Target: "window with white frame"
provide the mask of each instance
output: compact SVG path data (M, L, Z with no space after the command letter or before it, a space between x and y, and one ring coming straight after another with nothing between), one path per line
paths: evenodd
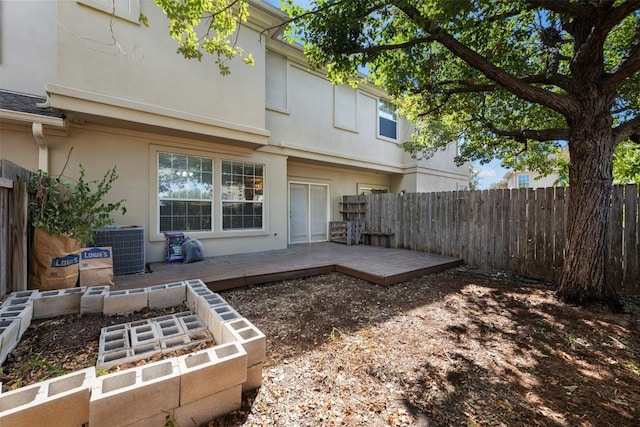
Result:
M76 0L79 3L126 20L139 25L140 14L141 10L140 4L140 0Z
M221 189L222 211L222 230L255 230L264 228L264 165L244 162L222 160L221 165Z
M397 117L395 107L388 101L380 99L378 105L378 116L379 120L378 131L379 136L391 139L397 139Z
M213 159L204 157L158 152L158 198L159 232L172 231L212 231L213 183Z
M518 175L518 188L529 188L530 184L530 179L529 175Z

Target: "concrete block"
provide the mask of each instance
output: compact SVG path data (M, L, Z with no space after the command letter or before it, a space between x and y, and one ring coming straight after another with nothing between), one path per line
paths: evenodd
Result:
M245 382L247 374L247 355L244 349L235 342L206 349L183 356L178 357L178 363L181 381L180 394L180 406L196 401L234 386Z
M259 388L262 384L262 379L263 363L260 363L247 368L247 377L246 381L242 385L242 391L244 392L252 390Z
M180 384L180 375L176 358L172 358L96 378L92 390L89 408L89 426L94 427L101 427L124 426L142 421L163 414L170 413L179 406Z
M201 317L195 314L191 314L184 316L176 316L182 327L187 334L192 334L204 330L208 330L206 324Z
M99 345L99 353L105 353L126 350L132 347L129 339L129 331L125 324L123 328L115 328L111 327L103 328L100 336Z
M160 350L163 354L170 353L191 344L192 342L188 335L183 334L181 335L175 336L168 338L160 340Z
M131 341L131 346L134 347L156 342L159 340L159 335L157 330L153 324L147 324L131 327L129 330Z
M104 299L105 295L109 292L109 286L96 286L87 288L86 292L81 296L80 305L80 314L97 313L103 313L104 305Z
M243 318L235 321L227 322L222 325L223 329L222 340L219 342L228 342L232 341L240 343L247 353L248 361L248 366L252 366L264 361L266 353L266 337L261 331L247 320Z
M172 337L179 335L184 335L185 331L179 319L174 316L164 316L157 318L153 319L153 324L157 331L159 338L162 339Z
M238 385L198 400L179 407L174 410L174 417L176 424L182 427L193 426L207 425L207 423L215 418L233 411L240 408L242 397L242 386Z
M0 394L0 426L23 427L48 427L52 426L69 427L77 427L87 423L89 419L89 403L91 387L95 379L95 368L87 368L70 374Z
M184 303L186 299L186 286L184 282L176 282L155 286L148 288L148 308L162 308L178 306Z
M8 355L17 345L19 336L21 321L18 317L11 319L0 319L0 365L4 363Z
M167 416L170 416L170 419L173 419L173 411L167 411L167 413L161 413L146 419L135 422L122 427L158 427L167 426Z
M111 291L106 294L104 298L104 306L103 313L107 315L127 313L141 310L147 307L148 299L148 292L147 288L138 288L129 290Z
M31 300L30 300L25 303L20 305L8 305L5 307L0 308L0 318L9 319L14 319L12 318L20 319L20 329L18 338L18 342L30 325L33 317L33 304Z
M98 358L96 362L96 367L103 369L109 369L115 366L121 365L135 361L135 358L132 356L133 352L131 348L99 354Z
M38 290L26 290L24 291L18 291L11 293L7 299L0 305L0 308L4 308L11 305L23 305L27 303L35 297L39 292Z
M199 297L196 301L197 306L195 312L202 317L202 318L206 323L208 320L209 312L211 308L217 307L219 306L228 305L227 301L222 298L219 294L211 292L210 294L199 295Z
M40 292L33 297L33 304L34 308L33 317L35 319L54 317L66 314L80 313L80 304L81 298L87 288L83 287L77 287L64 289Z
M190 280L185 282L186 288L186 297L187 307L194 312L197 312L196 303L199 296L208 295L213 293L199 278L194 280Z
M221 305L223 306L212 307L208 309L206 318L207 326L213 335L217 343L222 343L222 324L234 320L240 319L243 317L229 305Z

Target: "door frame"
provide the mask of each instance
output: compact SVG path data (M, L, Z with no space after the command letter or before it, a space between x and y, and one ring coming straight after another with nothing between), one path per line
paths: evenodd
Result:
M329 230L328 223L330 219L331 207L331 188L330 184L307 181L295 180L289 180L287 186L287 208L288 213L287 224L287 240L288 244L298 244L328 241L329 239ZM307 186L307 230L308 234L306 242L291 242L291 208L292 210L291 201L291 184ZM312 235L311 230L311 203L310 190L312 186L316 186L325 187L326 191L326 201L325 212L327 220L325 227L325 238L322 240L311 240Z

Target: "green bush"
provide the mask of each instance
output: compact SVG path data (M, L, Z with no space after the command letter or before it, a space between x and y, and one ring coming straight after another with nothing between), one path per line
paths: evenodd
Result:
M126 212L125 199L114 203L103 200L118 177L115 166L106 172L101 180L84 181L85 170L80 164L80 175L75 185L61 180L60 176L52 179L46 172L40 171L29 180L28 190L32 195L29 206L32 214L32 225L36 228L43 229L51 234L61 234L79 241L84 245L90 245L93 241L93 235L90 228L113 224L111 213L119 210L124 216Z

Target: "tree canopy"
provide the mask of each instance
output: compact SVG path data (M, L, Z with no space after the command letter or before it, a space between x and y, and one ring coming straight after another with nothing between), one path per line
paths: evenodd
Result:
M598 1L540 0L523 1L479 0L442 1L438 0L358 0L330 1L320 0L313 3L314 14L289 2L286 7L294 21L289 34L305 41L305 53L314 67L327 66L330 78L337 82L358 81L358 65L367 65L369 78L395 96L400 113L417 125L413 141L405 142L405 148L418 155L427 154L453 140L462 139L461 160L487 161L494 157L501 158L506 166L549 172L549 158L570 135L565 112L578 108L576 76L597 73L603 85L617 87L610 110L618 139L623 141L640 128L640 76L637 72L640 44L639 1ZM583 46L576 46L576 32L597 29ZM575 20L592 17L593 25L590 29L578 28ZM593 65L582 67L585 56L595 60Z
M159 6L170 21L169 33L178 43L177 52L186 58L201 60L205 52L214 55L221 74L226 75L230 74L230 69L227 63L230 59L244 54L242 47L237 45L236 40L240 24L248 19L248 2L240 0L186 0L182 1L170 0L155 0L155 3ZM243 60L247 64L252 65L254 61L250 52ZM146 16L141 14L140 19L145 25L149 24Z

